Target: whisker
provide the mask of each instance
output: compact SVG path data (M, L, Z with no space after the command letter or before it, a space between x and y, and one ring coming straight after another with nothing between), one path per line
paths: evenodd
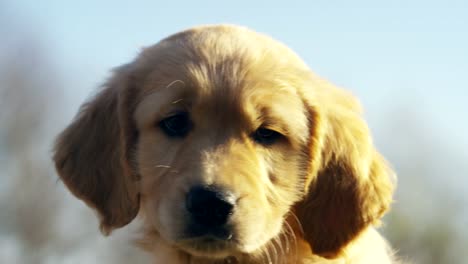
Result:
M269 243L267 246L263 247L261 251L262 251L262 255L266 258L267 262L267 264L273 264L273 262L272 262L268 247L269 247Z
M297 253L297 249L294 256L293 262L289 262L291 253L291 239L294 240L294 247L296 247L296 238L294 233L288 222L284 222L284 226L278 237L278 241L279 241L282 254L283 257L281 262L289 264L292 263L296 263L297 258L296 257Z
M300 234L303 235L304 235L304 230L301 223L298 218L294 212L290 212L290 214L293 218L297 224L297 225L299 229Z
M283 234L281 232L278 236L273 239L273 245L275 252L275 263L277 263L279 258L284 264L285 258L285 252L283 247L282 244L280 236ZM278 252L276 249L276 245L278 245L280 254L278 254Z
M282 254L283 258L283 262L287 264L286 261L288 259L289 259L290 246L290 242L289 241L287 232L285 231L280 234L283 239L280 239Z
M180 83L185 86L185 82L184 82L181 80L175 80L173 81L166 86L166 88L169 88L177 83Z
M264 251L266 252L266 254L268 262L266 263L270 264L273 264L273 262L271 258L271 256L269 250Z
M285 231L285 235L288 236L292 237L294 252L293 255L293 263L296 263L298 258L298 257L297 238L292 227L291 226L288 222L285 222L285 227L287 228ZM288 241L288 251L290 251L290 240L292 239L288 239L286 236L286 238Z
M278 237L276 237L272 239L272 243L269 243L269 246L271 246L273 256L274 256L275 263L277 262L278 258L278 252L276 246Z
M156 165L155 168L171 168L171 166L167 165Z

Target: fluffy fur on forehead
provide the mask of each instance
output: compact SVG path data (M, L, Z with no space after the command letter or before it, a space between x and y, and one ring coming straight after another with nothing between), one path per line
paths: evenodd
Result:
M136 67L144 69L152 69L152 74L146 78L151 78L151 87L169 85L165 83L160 83L161 80L181 81L188 85L196 85L199 93L228 92L231 96L236 96L236 89L246 84L253 85L260 83L273 82L276 87L289 87L304 77L299 75L309 75L310 71L294 52L278 42L274 41L267 36L259 34L242 27L226 26L213 26L196 28L181 32L167 38L155 45L144 49L135 62Z

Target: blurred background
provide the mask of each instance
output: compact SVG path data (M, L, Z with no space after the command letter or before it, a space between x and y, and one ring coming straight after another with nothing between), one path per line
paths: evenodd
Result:
M169 1L104 1L0 0L0 263L147 263L147 256L129 245L133 225L123 229L104 239L98 232L98 224L93 212L68 193L57 179L50 158L54 136L72 119L80 104L108 77L111 68L127 62L137 55L141 48L154 43L170 34L194 25L213 23L231 23L244 25L268 34L290 46L321 76L350 90L360 98L377 146L393 165L399 178L393 211L386 216L383 231L404 258L414 263L429 264L436 263L463 264L468 258L468 117L468 1L397 0L376 2L368 0L346 1L290 1L280 4L264 1L194 1L188 4Z

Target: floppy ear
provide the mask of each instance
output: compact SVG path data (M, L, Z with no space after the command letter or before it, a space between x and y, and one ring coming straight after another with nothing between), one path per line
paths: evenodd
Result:
M108 234L115 228L121 227L129 223L137 214L139 207L139 199L137 189L137 177L134 166L131 161L131 151L137 139L137 133L131 117L133 106L132 89L126 67L117 68L115 75L94 98L82 105L79 112L72 123L59 135L55 145L54 159L57 172L62 180L73 194L84 201L89 206L97 210L100 218L100 229L104 234Z
M315 98L306 98L306 104L315 111L310 111L312 123L310 160L321 164L310 164L312 169L308 179L308 189L305 198L295 206L295 210L303 229L305 239L309 244L314 253L328 258L336 257L345 246L357 236L367 227L373 224L378 224L379 220L388 209L392 200L393 186L392 181L393 173L389 168L385 161L373 146L367 126L361 116L359 105L352 96L327 83L320 81Z

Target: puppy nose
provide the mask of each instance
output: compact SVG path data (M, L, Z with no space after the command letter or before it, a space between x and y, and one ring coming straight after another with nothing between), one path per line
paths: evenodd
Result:
M232 214L235 202L234 196L228 192L223 192L217 188L210 186L206 187L202 186L196 186L191 188L186 197L186 208L195 223L204 227L212 228L222 226L226 223L230 215Z

